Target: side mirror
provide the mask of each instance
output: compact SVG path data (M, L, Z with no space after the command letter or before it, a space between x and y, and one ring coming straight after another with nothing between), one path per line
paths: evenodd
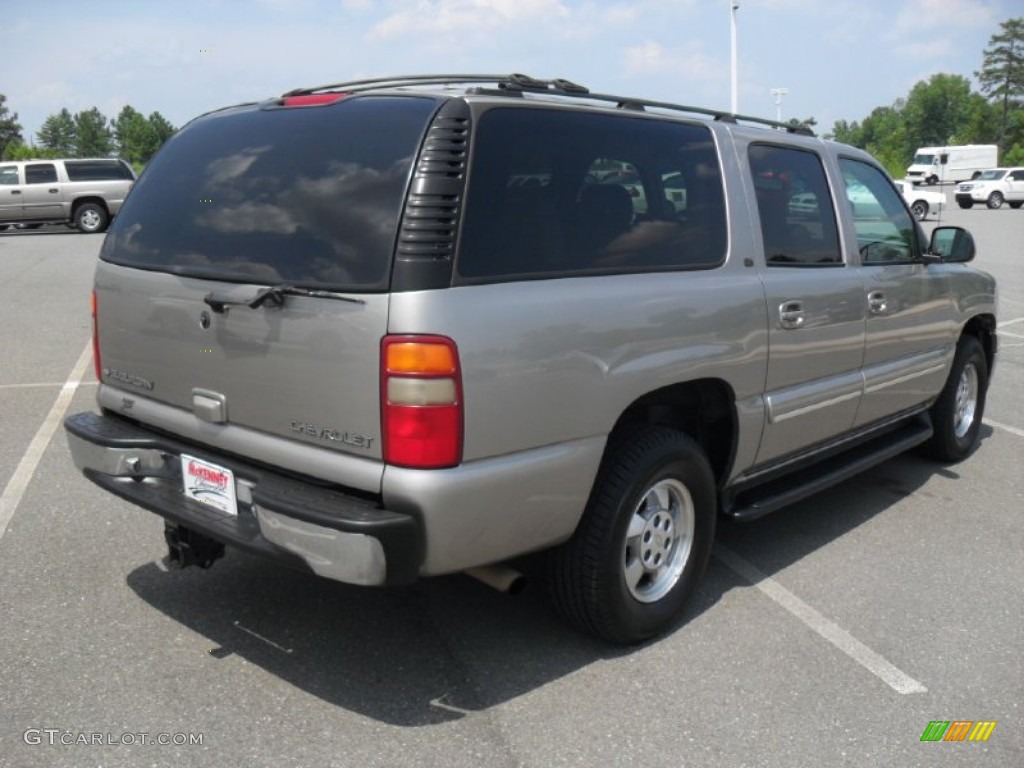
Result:
M929 246L929 253L940 257L943 262L962 263L972 261L976 253L976 247L971 233L961 227L949 226L933 229Z

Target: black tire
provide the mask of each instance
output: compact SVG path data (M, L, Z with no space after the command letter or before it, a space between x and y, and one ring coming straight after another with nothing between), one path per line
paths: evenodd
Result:
M980 342L974 336L963 336L958 344L953 364L947 381L938 399L930 410L934 431L932 438L925 445L925 451L932 459L949 463L959 461L968 456L977 446L984 412L988 382L988 370L987 359Z
M963 209L968 209L972 208L974 204L972 200L959 200L958 203L959 207Z
M987 199L986 204L989 209L997 209L1001 207L1004 201L1004 197L1000 192L996 191L991 193Z
M1013 202L1009 202L1008 204L1011 209L1020 209L1024 205L1024 201L1015 201Z
M911 211L918 221L923 221L928 214L929 206L927 202L923 200L916 200L911 206Z
M689 436L665 427L638 427L615 439L607 450L582 518L573 538L550 553L548 581L555 608L576 628L616 644L634 644L662 632L679 616L707 566L713 542L717 508L714 477L703 451Z
M935 174L927 178L926 181L927 185L932 186L936 185L938 182L938 178Z
M98 204L94 203L84 203L75 210L74 219L76 227L83 233L99 233L105 231L109 222L109 217L105 208Z

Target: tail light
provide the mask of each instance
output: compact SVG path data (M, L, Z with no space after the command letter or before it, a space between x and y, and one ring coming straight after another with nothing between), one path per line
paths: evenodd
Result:
M98 321L97 316L98 310L97 295L95 290L92 290L90 298L90 306L92 329L92 344L94 368L97 380L101 382L101 361L98 331Z
M436 468L451 467L460 463L462 456L463 413L461 375L457 348L451 339L438 336L408 335L404 336L387 336L382 340L381 357L382 443L384 461L394 465L416 468Z

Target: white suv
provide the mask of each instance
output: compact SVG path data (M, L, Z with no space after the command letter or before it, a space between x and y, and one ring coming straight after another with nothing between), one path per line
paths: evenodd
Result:
M1017 209L1024 205L1024 167L988 169L971 181L957 185L955 198L960 208L969 209L976 203L985 203L989 209L999 209L1005 200L1011 208Z
M134 172L127 162L114 158L80 158L0 162L0 231L12 225L31 229L49 223L67 223L85 233L102 233L119 210L136 179Z

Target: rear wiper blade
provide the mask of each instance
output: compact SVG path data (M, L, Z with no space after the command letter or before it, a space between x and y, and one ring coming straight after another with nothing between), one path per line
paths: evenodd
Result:
M212 292L204 297L204 301L214 312L224 313L232 306L245 306L255 309L266 304L272 307L279 307L283 306L285 296L290 295L332 299L365 305L365 300L342 295L329 291L304 288L283 284L260 289L251 299L237 299Z

